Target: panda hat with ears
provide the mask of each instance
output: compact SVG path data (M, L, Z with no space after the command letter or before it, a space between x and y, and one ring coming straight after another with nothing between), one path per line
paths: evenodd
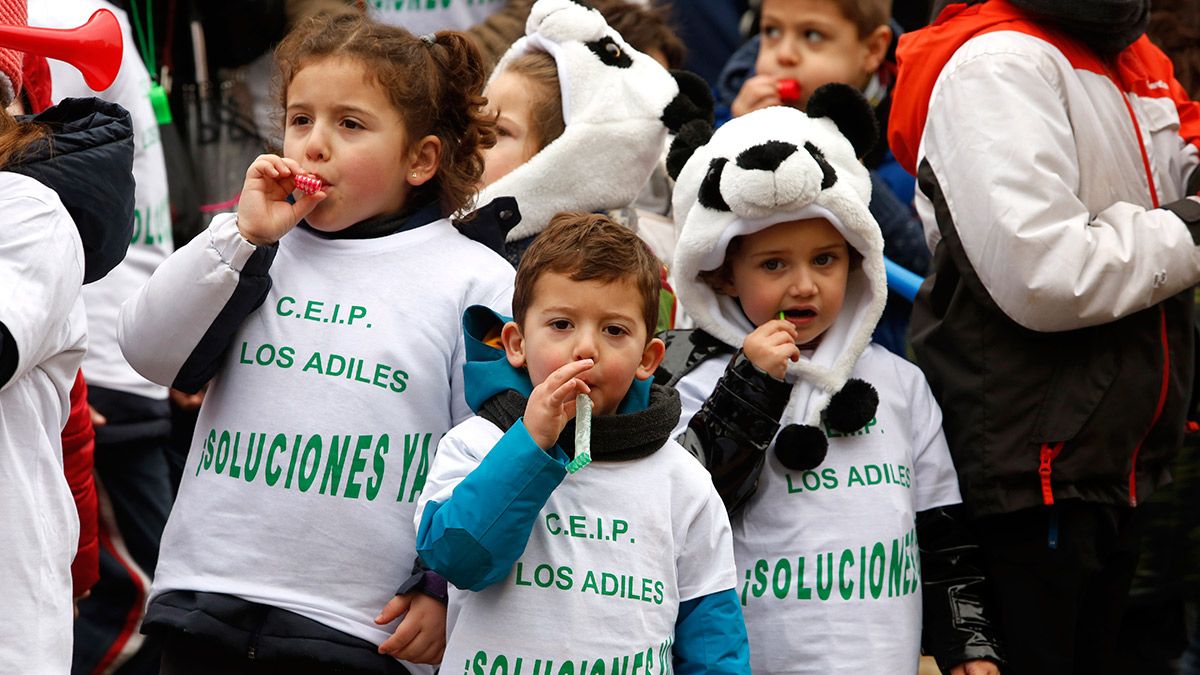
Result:
M843 307L834 323L827 329L811 357L789 364L786 379L794 384L776 443L776 454L786 467L797 470L813 468L823 462L827 443L821 424L844 434L858 430L873 418L879 399L873 387L850 376L881 315L887 296L881 229L868 210L871 188L868 171L857 159L876 141L877 131L872 111L860 94L850 86L834 84L820 88L811 95L807 113L788 107L770 107L736 118L713 133L702 124L690 123L678 134L668 158L668 170L677 178L673 201L678 240L672 267L677 298L696 326L737 350L754 328L735 299L718 293L697 275L721 267L730 241L782 222L819 217L828 220L862 256L862 265L850 271Z
M556 60L565 126L563 133L521 166L480 191L476 204L484 205L501 196L516 197L522 220L505 238L510 242L541 233L554 215L562 211L592 211L624 207L635 200L661 159L669 132L676 132L685 122L700 119L712 120L712 99L706 83L694 74L681 71L669 72L654 59L631 48L616 31L609 27L601 13L576 0L538 0L533 6L526 25L526 36L515 42L499 62L490 78L495 79L514 59L531 52L545 52Z

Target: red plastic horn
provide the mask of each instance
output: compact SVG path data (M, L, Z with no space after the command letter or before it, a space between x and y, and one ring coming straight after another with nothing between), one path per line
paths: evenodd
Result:
M20 51L33 53L69 63L81 72L87 85L95 91L101 91L108 88L116 78L121 64L123 51L121 30L117 19L110 10L100 9L95 12L84 25L71 29L53 29L4 25L0 25L0 46Z

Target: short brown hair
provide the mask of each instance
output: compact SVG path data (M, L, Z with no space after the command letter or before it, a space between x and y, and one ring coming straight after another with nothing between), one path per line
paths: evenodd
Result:
M834 3L845 18L855 24L860 41L881 25L890 25L892 13L892 0L828 0Z
M844 16L856 25L860 39L864 38L880 26L889 26L892 14L892 0L836 0L836 3Z
M507 64L503 72L523 76L531 86L527 92L531 105L531 126L530 131L537 143L537 153L564 133L565 125L562 104L561 86L555 59L546 52L535 51L520 55Z
M471 204L484 168L482 151L495 145L495 120L483 110L484 65L478 50L468 37L455 31L440 31L429 40L415 37L405 29L378 23L357 14L320 14L302 23L277 46L275 58L281 74L280 103L287 109L287 88L298 71L307 65L323 58L345 58L361 62L373 75L403 119L408 139L418 139L431 134L441 139L440 165L433 179L414 189L410 199L438 199L443 215L450 215Z
M574 281L598 280L604 283L627 280L633 283L641 295L647 342L653 338L658 319L660 282L660 263L636 234L602 214L564 212L556 215L526 251L517 270L512 304L515 322L519 325L523 324L526 312L533 302L533 289L539 277L546 273L564 274Z

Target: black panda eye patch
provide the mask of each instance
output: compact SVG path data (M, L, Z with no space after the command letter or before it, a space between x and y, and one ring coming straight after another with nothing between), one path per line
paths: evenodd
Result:
M731 210L721 193L720 183L724 168L728 162L727 158L718 157L713 159L699 189L698 200L701 205L710 209L727 212Z
M821 186L822 191L831 187L837 182L837 176L835 171L826 159L820 149L810 142L806 142L804 147L813 157L822 171L823 175Z
M627 68L631 67L633 63L631 58L627 52L617 43L610 37L607 36L599 40L586 43L586 45L604 64L619 68Z

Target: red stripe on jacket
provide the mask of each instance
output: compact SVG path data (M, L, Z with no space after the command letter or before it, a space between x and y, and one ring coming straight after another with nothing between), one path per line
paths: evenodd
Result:
M1180 137L1200 151L1200 104L1190 100L1181 85L1175 80L1173 66L1169 58L1143 35L1108 64L1092 50L1066 32L1038 19L1005 0L990 0L978 5L953 4L946 7L929 27L900 36L897 52L898 71L888 127L888 143L901 166L915 175L918 149L923 135L933 88L944 67L961 46L976 36L999 31L1015 31L1035 37L1054 45L1075 68L1111 77L1122 91L1149 98L1170 98L1175 104L1180 120Z

